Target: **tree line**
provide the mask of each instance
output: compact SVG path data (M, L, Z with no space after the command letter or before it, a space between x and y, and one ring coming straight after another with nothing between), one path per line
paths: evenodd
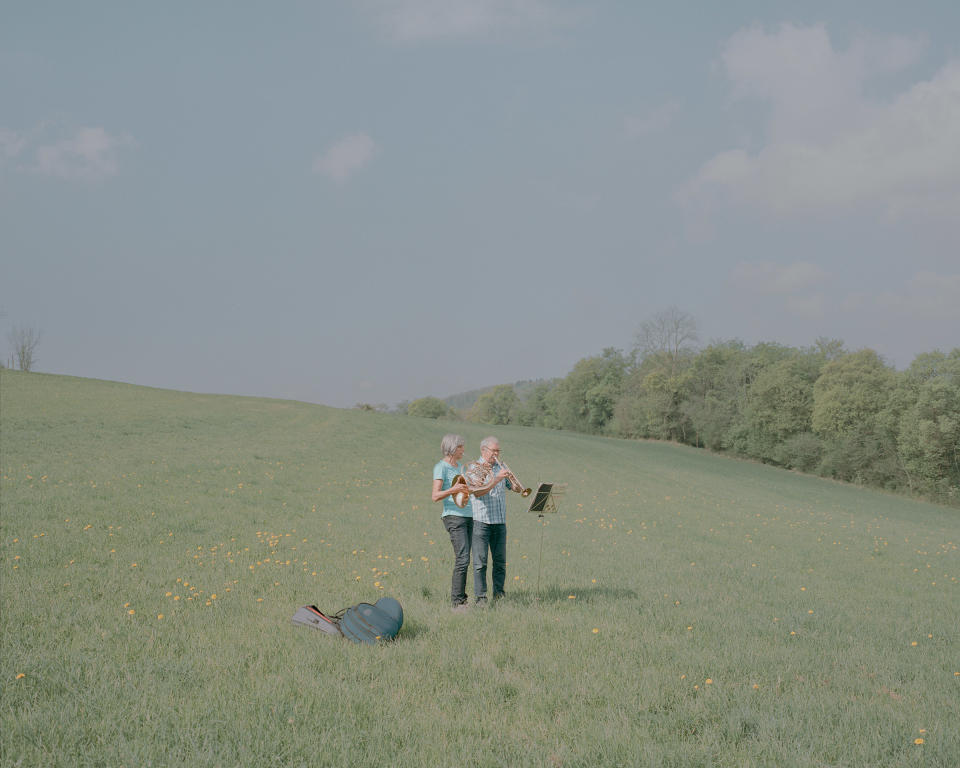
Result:
M440 398L422 398L405 405L407 414L435 418L461 418L487 424L515 424L621 437L672 441L804 472L885 489L903 491L960 506L960 349L919 354L907 369L898 372L871 349L848 351L842 341L822 338L809 347L794 347L762 342L751 347L739 341L715 341L698 349L695 323L689 315L671 308L643 324L629 353L611 347L577 362L565 378L523 384L521 397L513 385L500 385L480 395L472 407L458 412Z

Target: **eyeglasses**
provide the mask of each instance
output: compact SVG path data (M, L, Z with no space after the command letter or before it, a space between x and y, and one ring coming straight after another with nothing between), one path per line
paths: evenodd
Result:
M485 450L491 453L498 454L500 453L500 448L492 448L486 447L482 450Z

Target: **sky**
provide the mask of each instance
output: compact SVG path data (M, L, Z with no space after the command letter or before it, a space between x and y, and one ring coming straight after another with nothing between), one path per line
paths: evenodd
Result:
M14 327L40 331L34 370L191 391L287 398L341 407L445 396L496 384L566 375L577 361L612 346L629 352L642 321L671 306L695 317L702 345L718 339L810 346L820 337L844 340L848 349L872 348L901 370L919 353L960 347L960 4L944 0L816 2L593 2L533 0L350 0L306 2L0 2L0 349L6 363Z

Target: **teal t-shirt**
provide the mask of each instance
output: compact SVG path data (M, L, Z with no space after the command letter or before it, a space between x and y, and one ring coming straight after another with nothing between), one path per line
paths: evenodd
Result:
M441 490L446 490L453 486L453 479L458 474L463 475L463 464L458 464L454 467L444 460L441 460L435 465L433 473L433 480L442 480ZM443 508L442 516L452 515L456 515L464 517L472 517L472 513L471 504L469 503L463 508L458 507L454 501L452 496L448 496L442 500Z

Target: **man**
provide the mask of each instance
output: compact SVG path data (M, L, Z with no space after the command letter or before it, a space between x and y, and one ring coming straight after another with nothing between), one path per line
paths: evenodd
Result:
M483 606L487 604L487 588L486 573L489 550L492 562L492 599L497 600L503 597L506 572L506 489L521 491L512 486L508 479L509 473L499 463L500 444L497 438L490 436L481 441L481 454L479 462L468 467L466 477L472 493L473 527L474 592L476 605Z

